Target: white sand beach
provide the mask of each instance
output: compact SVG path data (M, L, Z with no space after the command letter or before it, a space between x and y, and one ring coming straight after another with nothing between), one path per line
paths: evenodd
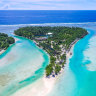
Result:
M16 38L14 38L16 43L17 40L18 42L18 39Z
M4 50L0 50L0 55L6 51Z
M42 77L44 78L41 78L35 82L26 87L23 88L18 91L14 94L11 96L46 96L52 89L55 83L56 79L57 78L50 78L52 79L45 78L45 76Z

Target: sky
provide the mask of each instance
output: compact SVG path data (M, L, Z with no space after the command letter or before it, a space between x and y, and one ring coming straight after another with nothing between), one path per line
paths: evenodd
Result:
M0 0L0 10L96 10L96 0Z

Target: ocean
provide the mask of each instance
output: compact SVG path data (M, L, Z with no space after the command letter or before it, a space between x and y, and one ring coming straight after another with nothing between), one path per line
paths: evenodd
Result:
M68 10L70 11L64 10L55 10L57 11L51 10L53 11L47 10L48 11L44 10L32 10L34 11L30 10L18 10L20 11L14 10L16 11L10 10L12 11L6 10L1 10L0 13L0 25L9 25L24 24L34 24L49 23L76 23L80 22L78 23L87 22L96 22L96 11L92 10L94 11L90 10L92 11L88 10L90 11L87 10L81 11L73 10L75 11Z
M71 58L69 59L69 63L65 66L64 70L65 70L59 77L59 78L51 92L47 95L50 96L96 96L96 57L96 51L95 53L96 47L96 11L63 11L59 10L53 11L55 10L49 11L50 10L44 11L34 11L36 10L30 11L31 10L25 11L21 11L14 10L16 11L9 10L11 11L5 10L6 11L1 10L0 13L0 32L6 33L11 36L15 37L17 39L16 43L12 45L1 55L0 56L0 80L1 78L0 87L0 96L9 96L20 89L36 81L41 78L44 74L44 70L47 65L49 62L49 58L47 53L37 47L34 43L34 42L27 39L21 37L17 37L13 35L14 30L18 29L19 27L30 26L67 26L72 27L72 26L85 28L88 32L89 34L82 39L78 41L75 45L73 49L73 54ZM38 89L37 92L38 94Z

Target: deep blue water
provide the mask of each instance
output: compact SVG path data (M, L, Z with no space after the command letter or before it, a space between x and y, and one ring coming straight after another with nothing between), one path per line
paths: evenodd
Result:
M71 11L73 10L69 11L65 10L66 11L62 10L58 10L60 11L55 10L55 11L53 10L49 11L48 9L47 11L41 10L42 11L38 10L37 11L35 10L32 11L32 10L27 11L29 10L26 11L22 10L24 11L20 10L18 11L14 10L16 11L1 10L0 13L0 25L8 25L23 24L33 24L48 23L70 23L85 22L96 22L96 11Z

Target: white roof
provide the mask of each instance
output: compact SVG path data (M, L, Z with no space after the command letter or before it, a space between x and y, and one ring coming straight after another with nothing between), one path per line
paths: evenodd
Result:
M48 33L46 34L51 35L53 33Z

